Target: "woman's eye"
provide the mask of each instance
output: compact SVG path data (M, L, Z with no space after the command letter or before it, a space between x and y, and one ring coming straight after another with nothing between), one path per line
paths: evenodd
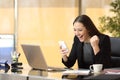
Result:
M82 29L81 29L77 31L82 31Z
M73 30L76 31L76 29Z
M82 29L74 29L74 31L82 31Z

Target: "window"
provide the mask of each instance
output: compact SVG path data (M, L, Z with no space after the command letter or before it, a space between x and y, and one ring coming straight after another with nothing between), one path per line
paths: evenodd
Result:
M11 56L11 52L14 51L14 35L8 35L10 34L6 35L7 34L3 35L5 34L0 34L0 59L1 63L3 61L8 61L8 64L11 63L12 59Z

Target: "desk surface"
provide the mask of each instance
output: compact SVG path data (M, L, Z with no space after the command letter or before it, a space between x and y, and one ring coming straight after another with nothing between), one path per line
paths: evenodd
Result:
M63 79L61 80L66 79L64 80L74 78L90 79L95 79L99 78L97 79L101 78L105 79L109 79L112 77L108 77L109 75L113 77L111 78L114 78L114 80L119 78L120 80L120 74L115 75L117 74L107 74L106 76L105 72L107 71L111 72L109 71L113 72L117 72L115 71L120 72L120 68L110 69L106 69L102 72L99 74L93 74L86 76L72 75L63 75L63 72L61 71L55 71L51 72L45 71L36 70L32 70L31 67L27 66L29 65L24 65L24 67L22 71L23 72L17 72L19 73L15 72L16 73L11 72L11 69L7 70L9 71L5 73L4 70L0 70L0 80L38 80L42 79L49 80L59 80Z
M6 73L4 69L0 70L0 80L15 80L19 80L18 77L19 79L20 76L26 78L26 79L24 79L26 80L28 80L27 77L28 78L29 76L29 80L35 78L37 79L35 80L43 78L41 79L47 79L45 80L50 79L52 79L57 80L55 79L59 80L57 79L62 79L62 71L48 71L50 72L46 71L38 70L33 70L30 66L25 64L24 66L23 64L23 70L22 68L20 72L11 72L11 69L9 69ZM14 79L14 76L17 76L18 78L16 79L16 78ZM25 80L21 78L20 80Z

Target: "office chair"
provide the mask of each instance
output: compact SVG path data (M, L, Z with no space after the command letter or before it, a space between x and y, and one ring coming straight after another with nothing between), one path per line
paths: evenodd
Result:
M111 55L112 63L112 67L120 67L120 38L114 37L110 37L111 45Z

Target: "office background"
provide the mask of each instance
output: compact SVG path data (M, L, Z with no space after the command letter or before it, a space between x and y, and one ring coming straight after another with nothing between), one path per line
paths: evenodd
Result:
M70 51L72 45L74 33L73 35L73 26L72 24L76 16L77 16L80 14L86 14L91 17L97 27L99 28L99 23L98 18L104 15L111 15L109 12L109 5L112 0L0 0L0 34L14 34L15 36L15 47L17 51L21 53L21 55L19 61L24 63L25 64L27 63L26 59L21 47L21 44L36 44L40 45L45 57L48 64L48 65L55 66L64 66L61 62L61 54L60 56L58 41L60 40L64 40L66 43ZM77 66L75 65L74 67L76 68Z

